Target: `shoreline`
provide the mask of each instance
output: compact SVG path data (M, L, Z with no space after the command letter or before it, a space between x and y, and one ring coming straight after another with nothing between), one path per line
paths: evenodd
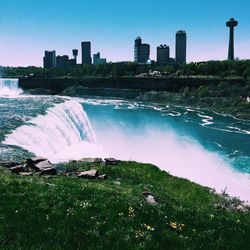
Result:
M218 115L231 117L236 120L243 121L250 121L250 111L242 114L235 110L231 112L230 108L223 108L221 104L216 105L212 108L209 108L207 104L202 105L198 101L197 103L191 102L187 99L183 98L181 94L163 91L159 92L154 91L148 92L142 93L144 92L133 92L132 97L126 94L131 91L122 89L115 92L119 95L110 95L110 89L105 89L107 95L98 95L80 94L76 94L76 91L70 92L65 91L60 94L53 94L50 90L46 89L28 89L23 92L23 94L38 95L49 95L53 96L73 98L102 99L119 99L127 101L132 101L139 102L147 104L163 105L167 105L184 108L188 107L196 109L200 109L202 111L207 111L212 112ZM222 98L220 99L228 102L232 100L230 99ZM166 93L167 97L157 97L165 94ZM238 101L238 98L234 98L234 101ZM171 101L168 100L170 95ZM216 101L218 101L219 97ZM244 101L244 99L240 101Z

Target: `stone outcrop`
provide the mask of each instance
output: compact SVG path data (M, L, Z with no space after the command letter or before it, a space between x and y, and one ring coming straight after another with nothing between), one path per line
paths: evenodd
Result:
M90 170L88 171L80 172L78 175L79 179L80 178L95 179L96 178L99 176L99 172L96 170Z
M14 173L16 173L27 172L28 168L27 169L27 165L16 165L18 166L10 167L10 171Z
M42 158L34 158L30 159L27 159L26 161L29 167L34 170L34 171L39 172L42 174L55 175L57 174L57 171L49 161L49 160Z
M106 165L116 165L120 163L122 161L112 158L105 158L105 161Z
M37 164L43 161L46 161L48 159L37 157L33 157L35 158L30 158L26 159L27 164L31 166L32 165Z
M26 162L22 164L18 163L6 162L0 163L0 166L3 166L7 168L13 173L18 174L22 176L39 175L47 175L46 177L50 178L54 175L61 174L68 177L77 178L75 177L89 179L103 180L107 180L108 176L105 174L100 174L97 169L93 169L86 171L78 172L74 170L67 169L63 171L59 166L55 167L48 159L37 157L33 158L29 158L24 161ZM93 165L94 164L100 164L104 161L100 158L84 158L76 162L82 162ZM107 165L108 164L114 165L119 163L120 161L113 158L105 159Z
M14 167L18 165L20 165L20 163L14 162L0 161L0 166L2 166L8 168Z
M78 178L93 179L104 180L108 179L108 176L105 174L99 174L98 170L92 169L92 170L81 172L77 175Z
M144 192L143 194L145 198L146 202L152 205L154 205L158 203L157 199L156 198L152 193L148 192Z
M12 173L16 173L21 175L23 176L27 176L37 172L38 174L55 175L57 174L57 170L56 169L47 159L43 158L35 157L36 158L32 158L26 159L25 163L23 164L11 162L4 162L0 163L1 166L8 168Z
M104 161L100 158L83 158L81 159L77 162L91 163L101 163Z

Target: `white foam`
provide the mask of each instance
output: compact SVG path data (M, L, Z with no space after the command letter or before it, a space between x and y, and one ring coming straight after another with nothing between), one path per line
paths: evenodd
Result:
M237 127L229 126L226 127L233 130L233 132L234 132L242 134L245 134L250 135L250 131L246 130L243 130Z
M19 80L17 79L0 79L0 97L15 97L22 93L23 92L21 88L19 88Z
M198 113L197 114L198 116L202 118L203 118L202 121L203 123L200 125L205 126L206 126L214 124L213 120L212 122L213 118L213 117L205 115Z
M5 138L4 144L19 146L41 157L46 157L55 162L67 159L78 159L84 156L94 156L98 156L101 152L100 146L96 145L96 139L87 115L80 104L77 102L72 100L57 105L47 110L46 115L40 115L29 121L27 125L23 125L15 130ZM92 149L96 148L96 152Z

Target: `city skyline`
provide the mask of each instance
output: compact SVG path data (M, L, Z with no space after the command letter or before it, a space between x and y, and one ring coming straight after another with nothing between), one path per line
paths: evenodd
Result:
M140 64L147 64L153 62L157 63L160 65L170 65L174 63L181 64L186 63L186 51L187 36L185 31L181 30L176 32L175 46L175 58L170 58L170 47L166 45L161 45L157 46L156 51L156 56L155 60L150 57L150 44L142 43L142 40L140 36L137 37L134 42L134 58L133 62ZM69 58L69 55L65 55L61 56L56 54L56 50L50 51L46 50L43 59L43 67L46 68L56 68L54 67L65 68L70 67L79 64L106 64L108 59L100 57L100 52L94 53L92 55L91 46L91 41L81 41L81 63L77 59L78 53L78 49L72 49L73 60Z
M171 47L170 57L174 57L175 37L176 31L181 29L186 31L188 35L187 54L187 61L221 60L227 59L228 49L228 30L224 23L232 17L240 22L235 33L235 58L250 59L250 18L247 12L250 7L249 1L243 0L235 6L233 1L204 1L200 4L200 1L182 1L178 4L157 0L149 7L147 1L121 1L118 5L116 0L110 0L105 3L95 0L90 3L84 0L60 1L60 5L47 0L35 1L28 0L24 3L19 0L10 0L1 4L2 14L0 18L0 65L7 66L42 66L41 59L45 50L56 50L59 55L71 55L72 48L81 49L80 41L92 41L92 52L101 51L103 56L110 61L133 61L133 42L136 36L141 36L151 47L150 58L156 60L156 47L163 43Z

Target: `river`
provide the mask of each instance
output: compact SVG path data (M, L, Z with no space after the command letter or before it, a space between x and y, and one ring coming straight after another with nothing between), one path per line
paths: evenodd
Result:
M228 193L246 200L250 200L250 122L226 116L189 107L180 107L142 103L120 100L111 100L99 98L74 98L58 96L35 96L22 94L22 90L18 86L18 79L0 79L0 159L17 161L33 155L45 157L54 163L80 159L84 157L113 157L125 160L132 160L155 164L160 168L176 176L186 178L202 185L214 188L219 192L226 189Z

